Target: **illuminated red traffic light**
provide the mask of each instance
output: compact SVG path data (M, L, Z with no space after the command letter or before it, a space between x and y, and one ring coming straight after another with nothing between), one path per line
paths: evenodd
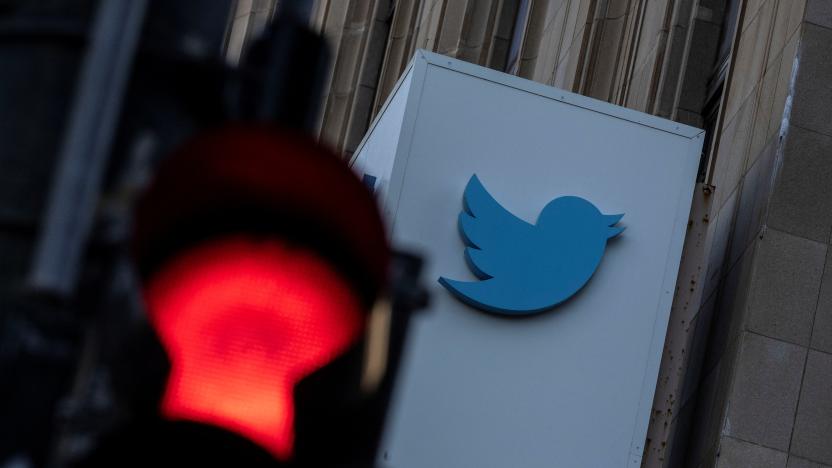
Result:
M319 466L323 457L330 461L372 460L384 405L384 394L363 391L361 384L368 333L364 323L385 285L390 254L384 227L373 196L341 159L305 136L285 132L267 125L233 125L196 136L171 153L160 165L136 209L133 253L143 286L148 317L170 362L155 415L163 425L192 424L228 431L268 451L277 460L303 466ZM339 449L318 451L320 445Z
M212 241L183 252L161 268L146 287L146 301L151 320L171 360L171 372L160 408L165 417L206 423L228 429L252 440L284 460L291 457L293 446L293 390L298 381L331 361L356 340L365 324L359 300L332 267L313 253L272 240L259 240L237 236Z

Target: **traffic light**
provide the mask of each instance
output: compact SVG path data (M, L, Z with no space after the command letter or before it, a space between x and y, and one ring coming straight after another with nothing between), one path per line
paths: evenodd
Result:
M50 7L31 17L27 1L13 7L29 27L69 19L79 71L67 70L76 85L28 93L21 98L52 96L56 106L43 111L67 120L64 136L46 136L21 147L25 169L34 168L19 199L49 191L43 211L22 205L24 228L14 227L12 248L28 269L24 288L14 288L13 312L0 328L8 338L0 366L16 375L4 383L6 430L0 448L0 462L55 466L364 466L374 460L410 312L424 299L417 282L419 258L391 252L373 197L342 160L303 134L315 126L327 58L325 38L310 30L300 2L281 2L276 17L233 66L223 54L232 2L223 0L204 5L190 0L157 0L135 3L96 1L63 6L61 18ZM48 54L22 54L34 57L34 73L49 69ZM21 40L42 48L43 38L22 30ZM46 40L63 51L65 31ZM21 114L25 127L40 128L30 115ZM54 172L51 190L44 190L45 173ZM30 72L17 81L38 83ZM149 175L153 182L136 198Z
M110 463L163 464L201 460L271 466L369 466L374 459L407 318L395 313L388 300L391 256L382 222L372 194L340 159L307 137L266 124L233 124L194 137L162 162L136 210L132 250L149 323L168 363L157 362L149 379L136 378L135 370L153 359L144 345L125 360L121 375L128 375L133 397L151 401L144 407L134 401L134 418L104 442L86 465L103 466Z

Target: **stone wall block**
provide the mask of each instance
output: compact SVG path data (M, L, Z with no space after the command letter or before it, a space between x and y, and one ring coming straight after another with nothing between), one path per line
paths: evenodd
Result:
M809 351L803 385L800 396L800 402L797 413L792 441L792 452L799 456L827 464L832 464L832 445L830 435L832 431L832 354L815 351Z
M750 306L747 325L749 330L768 336L804 346L808 346L811 338L812 326L826 254L826 245L768 228L760 242L752 281Z
M800 65L797 77L792 115L792 124L821 133L832 136L832 118L830 118L830 109L832 109L832 46L832 30L810 24L805 24L800 47Z
M792 125L788 130L781 167L779 167L772 196L768 220L768 225L777 229L820 242L826 243L832 231L832 190L829 185L832 180L832 137Z
M733 378L733 383L728 402L723 434L749 442L783 451L788 450L798 398L806 353L806 349L792 344L752 333L744 333L739 356Z

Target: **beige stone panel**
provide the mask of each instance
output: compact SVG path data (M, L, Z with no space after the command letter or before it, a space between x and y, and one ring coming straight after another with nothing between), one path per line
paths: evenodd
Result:
M548 3L545 14L544 27L547 28L556 23L562 23L562 19L558 20L558 17L562 15L562 9L568 4L570 0L548 0L547 4Z
M456 56L461 59L473 63L486 65L491 42L494 38L493 33L496 18L500 10L501 0L476 0L470 2L464 18Z
M490 68L499 71L504 71L506 66L506 59L509 49L510 44L509 40L501 37L494 37L490 45L487 59L485 65Z
M321 142L329 146L337 151L340 151L341 139L345 127L347 122L347 114L351 97L349 94L341 93L330 93L327 97L326 105L319 138Z
M794 31L792 27L795 20L792 15L796 15L802 18L803 8L800 6L805 4L805 0L778 0L774 17L774 21L769 52L769 57L765 66L768 69L774 66L779 66L779 54L785 46Z
M795 57L800 36L800 28L791 36L782 53L781 52L777 83L772 102L771 116L769 123L768 133L773 134L777 133L781 126L786 110L786 101L788 94Z
M576 34L575 41L581 43L581 50L573 49L573 53L579 54L579 61L576 70L576 76L573 90L585 95L589 85L589 78L592 67L592 52L596 46L594 43L596 35L597 25L596 17L597 15L597 5L593 0L592 3L586 4L582 3L582 7L586 6L586 11L584 15L586 21L583 28L579 28L580 35Z
M618 60L620 55L621 37L624 32L625 18L621 18L604 20L602 33L597 47L596 56L590 74L590 86L587 90L587 95L601 100L610 101L613 95L613 87L616 80Z
M580 23L585 23L585 18L578 17L581 12L582 2L581 0L569 0L566 6L566 16L565 23L563 27L563 31L561 43L557 59L558 63L563 60L567 52L573 45L577 29L581 27Z
M228 32L227 44L225 51L226 60L232 65L236 65L245 51L251 40L263 31L271 19L275 5L275 0L238 0L234 6L233 17Z
M586 16L589 12L588 2L580 0L560 0L547 4L546 23L540 37L535 40L533 31L527 35L525 53L527 58L525 63L521 63L520 75L542 83L558 86L563 86L563 78L568 70L561 70L562 65L572 66L571 71L573 77L577 66L577 60L573 59L570 64L564 61L571 49L576 53L580 53L583 40L583 33L585 25L593 19ZM571 89L573 80L570 79L569 89ZM578 46L573 47L577 42Z
M577 69L582 57L580 53L582 48L580 43L575 43L567 50L565 55L558 65L555 77L553 82L553 86L563 89L572 91L576 90L578 82L577 77Z
M721 371L718 384L717 392L720 403L722 415L715 423L720 432L724 432L730 425L730 421L725 419L726 413L730 405L729 396L735 374L736 359L742 345L744 332L745 316L747 312L751 283L756 267L756 256L759 249L758 243L754 242L729 271L724 280L722 293L718 299L721 312L716 312L712 326L712 333L710 337L713 356L706 355L706 365L710 364L709 358L720 362Z
M805 348L757 334L745 332L742 337L742 341L738 356L728 403L723 434L764 446L784 451L788 449L800 387L804 364L807 352ZM752 462L747 466L759 466Z
M323 21L323 27L321 31L329 42L334 51L340 43L341 35L344 29L348 7L350 3L348 0L328 0L326 4Z
M380 69L389 32L389 25L388 20L392 6L389 0L369 0L366 6L369 10L363 22L356 22L357 30L361 31L361 55L356 56L355 80L352 92L353 96L343 143L341 148L345 156L351 155L363 137L371 120Z
M551 23L547 24L545 18L542 20L530 20L529 25L536 24L535 30L527 32L521 53L521 60L518 72L518 76L541 82L540 77L545 74L545 66L546 58L553 41L552 36Z
M366 34L365 43L361 64L358 84L375 90L378 86L380 70L383 64L384 55L389 35L389 18L393 6L391 0L372 0L372 17L368 18L366 26L368 30Z
M609 0L605 17L609 19L617 18L622 17L628 13L628 9L632 8L634 2L631 0Z
M663 46L664 52L661 58L661 62L657 63L657 76L654 77L656 90L654 94L654 101L650 107L651 113L668 119L672 118L678 105L678 97L684 76L686 55L685 50L690 38L687 26L672 26L671 32L667 37L667 45Z
M615 66L615 77L610 99L613 103L626 106L630 98L632 81L642 68L643 64L636 61L652 54L654 50L639 50L638 46L641 40L646 12L647 0L641 1L628 1L625 5L619 4L611 7L606 16L612 18L624 18L624 30L619 40L617 62Z
M743 31L749 26L751 22L755 20L757 16L760 12L760 9L764 3L771 1L772 0L745 0L744 3L745 3L744 8L745 8L742 26L741 30Z
M336 75L331 87L335 93L351 93L355 91L358 75L363 65L364 54L367 36L372 22L372 14L375 0L351 0L348 8L344 26L334 66Z
M750 294L748 316L746 320L747 330L807 348L810 344L813 324L827 251L826 244L780 231L772 227L770 222L768 228L762 231ZM805 210L804 213L819 213L825 210ZM806 182L816 182L817 178ZM776 190L775 197L779 194Z
M762 76L768 52L769 42L775 2L774 0L766 0L760 8L759 12L741 35L731 71L730 83L727 100L724 111L725 121L731 120L741 104L744 103Z
M569 0L562 1L553 18L551 18L546 26L544 37L544 42L545 46L541 49L541 53L539 59L539 65L536 69L534 80L542 83L549 84L553 82L556 67L561 46L563 39L564 29Z
M639 66L633 74L628 85L626 100L624 104L626 107L644 112L649 112L653 97L653 81L656 77L658 54L663 52L662 44L656 44L653 45L653 49L647 57L643 64Z
M372 107L375 91L375 89L360 85L353 94L351 110L347 124L344 139L341 150L343 156L347 161L354 152L366 132L370 122L370 114Z
M468 0L446 0L444 4L442 12L436 33L436 42L434 50L441 54L456 57L458 56L460 41L462 33L463 24L472 2Z
M723 436L720 440L719 459L718 457L716 468L742 468L746 467L763 468L786 468L788 454L782 451L779 451L731 437Z
M726 126L725 124L719 133L719 146L714 149L714 153L711 157L713 166L712 184L715 189L715 195L719 197L722 203L715 205L718 210L731 192L731 187L727 185L723 186L723 181L727 168L728 162L728 156L736 131L736 122L733 118Z
M226 59L231 65L236 65L240 60L247 35L249 22L249 15L246 14L242 16L238 16L233 19L230 26L225 54L226 54Z
M734 191L743 175L748 146L750 142L753 112L756 106L756 99L750 98L742 106L740 110L726 126L720 137L720 144L716 160L714 184L716 188L715 194L716 198L716 206L722 206L726 199L727 195Z
M711 63L703 63L702 56L709 55L705 51L708 47L705 42L706 30L712 30L711 26L705 26L702 22L698 24L702 27L695 36L694 34L697 29L697 12L699 0L677 0L672 7L672 16L669 22L669 31L661 65L661 71L657 77L655 101L651 108L652 113L667 118L677 120L683 96L697 103L693 106L684 108L689 112L702 106L699 87L704 87L704 79L711 70ZM699 127L699 123L683 115L681 118Z
M648 60L655 60L654 49L660 37L667 34L669 0L648 0L644 9L640 27L639 35L635 57L635 64L636 68L642 67Z
M254 0L251 2L252 8L252 12L254 15L270 17L273 13L276 5L276 0Z
M661 21L667 8L667 0L647 0L629 3L629 10L626 14L627 25L622 40L613 99L614 103L647 112L654 95L653 83L664 55L663 51L667 40L667 33L661 25ZM649 74L644 72L650 68Z
M555 67L555 77L561 73L559 70L563 61L567 58L567 56L574 53L573 51L577 46L574 44L578 44L577 47L580 48L580 41L574 39L574 34L580 31L573 31L571 36L569 37L564 36L563 40L558 51L558 63ZM569 22L569 16L565 19ZM556 80L556 78L552 80L553 84ZM580 30L583 31L583 28Z
M777 82L779 75L779 64L781 60L782 53L776 57L777 65L770 68L766 73L759 87L759 91L756 97L758 102L754 116L751 139L744 171L747 171L754 163L762 151L772 134L770 130L770 122L772 118L779 118L773 111L773 104Z
M510 43L512 36L517 5L517 0L499 0L499 4L495 16L492 37L489 47L486 65L490 68L502 71L505 69Z
M325 99L326 105L320 133L320 140L340 151L344 150L345 136L347 127L352 114L354 98L360 73L362 68L366 41L373 15L374 0L353 0L342 3L347 4L344 10L345 14L343 20L339 20L343 26L339 42L336 47L335 61L332 66L332 76L328 94Z
M310 18L309 26L316 31L322 31L324 24L326 9L328 4L330 0L314 0L314 2Z
M438 39L434 50L441 54L456 57L470 62L484 65L487 58L487 54L492 35L495 18L500 9L498 7L501 2L497 0L448 0L445 4L437 33Z
M553 7L553 2L560 4L560 0L540 0L532 2L530 8L523 43L521 48L517 75L529 79L534 79L535 71L544 41L544 37L546 28L546 22L549 15L549 9Z
M808 0L780 0L782 1L786 1L790 4L789 18L787 28L787 37L791 37L795 33L802 22L804 17L806 4Z
M578 26L576 26L576 31L573 35L573 40L581 40L581 31L585 30L585 26L591 25L593 18L593 13L595 6L595 0L572 0L578 2L579 6L577 10Z
M415 38L415 25L419 12L419 0L398 0L394 11L381 70L379 78L373 111L374 116L384 103L411 57Z
M603 17L604 13L599 5L595 0L587 8L586 20L583 36L584 51L580 53L582 54L578 68L578 83L576 87L578 93L590 96L589 90L592 86L593 74L598 53L600 38L602 37L604 22Z
M790 449L794 454L823 463L811 464L802 462L799 466L805 468L827 468L832 462L832 445L830 441L832 430L832 398L830 398L830 389L832 389L832 355L812 350L808 354L805 371Z
M429 50L435 50L440 28L442 18L447 0L425 0L420 3L420 15L417 21L416 38L416 48L421 48Z
M645 64L634 71L628 91L627 99L625 103L626 107L637 110L643 110L647 105L648 99L646 83L649 81L649 78L652 74L653 68L651 64Z
M253 0L249 3L251 8L250 13L249 38L262 32L271 20L274 12L276 0Z
M566 54L560 62L558 66L553 85L559 88L571 91L576 91L579 83L578 68L583 58L581 54L583 50L583 43L578 41L573 41L572 46L567 50ZM581 31L582 33L585 29L585 26Z
M333 53L330 65L327 70L322 87L323 91L321 102L322 113L319 118L317 132L321 140L334 147L338 142L337 132L324 135L325 131L334 117L331 109L340 106L330 102L334 77L338 60L337 52L340 47L341 37L346 19L348 1L326 1L322 8L322 32L329 46Z

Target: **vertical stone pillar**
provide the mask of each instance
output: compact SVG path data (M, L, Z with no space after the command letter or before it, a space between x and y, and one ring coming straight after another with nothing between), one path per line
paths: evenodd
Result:
M827 261L832 227L832 123L827 110L832 107L832 6L827 1L768 1L746 3L741 19L728 96L724 103L724 119L713 172L716 196L712 219L714 239L705 294L712 320L693 412L695 420L686 457L688 466L832 466L832 304L832 269Z

